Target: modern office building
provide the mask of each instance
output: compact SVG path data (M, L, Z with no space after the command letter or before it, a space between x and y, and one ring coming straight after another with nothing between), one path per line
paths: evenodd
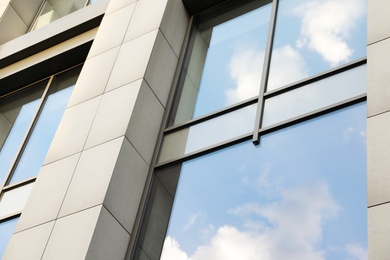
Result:
M0 0L0 255L4 259L166 259L180 260L193 259L390 259L390 216L390 93L388 89L390 60L390 2L386 0L39 0Z

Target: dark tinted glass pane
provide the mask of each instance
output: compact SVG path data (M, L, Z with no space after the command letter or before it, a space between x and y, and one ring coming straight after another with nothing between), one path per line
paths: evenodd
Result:
M366 203L366 105L360 104L262 137L261 146L255 146L247 142L183 164L161 259L317 259L333 259L337 260L354 259L359 257L367 258ZM159 174L159 185L163 185L168 193L173 189L161 179Z
M366 13L367 7L366 0L353 0L345 1L323 0L281 0L279 6L271 63L270 71L267 90L271 90L294 82L346 63L366 56Z

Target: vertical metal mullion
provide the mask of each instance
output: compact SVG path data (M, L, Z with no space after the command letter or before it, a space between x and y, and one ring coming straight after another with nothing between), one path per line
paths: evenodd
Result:
M41 101L37 108L34 117L33 115L33 119L28 128L28 130L23 139L20 146L16 156L15 157L11 167L9 171L6 175L2 184L0 187L0 193L4 188L4 187L8 185L9 182L12 177L13 172L14 172L19 161L27 144L30 137L38 120L43 108L45 103L47 99L49 88L53 80L54 76L51 76L49 80L41 97Z
M264 104L264 95L266 91L266 84L267 84L270 65L273 41L275 30L279 0L274 0L273 3L272 10L269 27L267 43L265 53L263 68L261 81L259 93L257 110L256 115L254 128L252 141L254 145L259 145L260 143L259 129L260 129L263 116Z

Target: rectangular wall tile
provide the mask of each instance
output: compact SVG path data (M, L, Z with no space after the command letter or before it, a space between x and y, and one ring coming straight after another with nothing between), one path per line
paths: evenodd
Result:
M104 201L104 205L129 233L131 233L144 187L149 168L145 162L128 141L126 138L123 143L113 175L111 179L107 193Z
M157 36L158 30L155 30L151 32L128 42L122 45L120 50L110 78L107 86L105 91L110 91L114 89L127 84L144 77L146 70L155 41Z
M47 165L42 168L34 185L34 187L16 227L16 232L56 219L75 169L80 156L80 153L66 158Z
M102 204L107 191L108 186L112 176L123 141L123 138L119 138L103 144L84 151L82 153L64 201L59 214L60 217L98 205Z
M25 259L34 260L39 260L41 259L48 241L55 222L51 220L51 222L46 223L24 231L17 233L13 235L3 256L2 260L21 260ZM23 244L23 248L19 247Z
M42 259L45 260L54 260L85 259L92 240L93 235L103 206L98 206L58 219L55 223L54 227Z
M64 158L82 151L99 105L101 98L97 97L75 106L66 109L58 128L50 148L47 156L46 156L44 165L57 160Z
M119 47L116 47L98 55L91 58L87 60L84 64L69 102L68 107L76 105L103 94L106 86L119 50Z
M85 148L89 148L102 143L124 135L130 120L138 95L141 86L142 80L139 80L108 92L104 94L87 140Z

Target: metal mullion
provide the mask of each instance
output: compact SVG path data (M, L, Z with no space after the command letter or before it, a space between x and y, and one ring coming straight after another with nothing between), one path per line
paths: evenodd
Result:
M166 128L164 131L164 134L167 134L181 130L192 126L209 120L237 110L251 105L256 103L258 101L258 97L255 97L250 99L219 110L211 113L186 122L182 124Z
M23 139L16 155L9 171L6 175L2 184L0 188L0 191L3 191L4 187L8 184L17 165L21 157L30 137L33 131L41 113L45 103L47 99L49 88L53 80L54 76L51 76L49 79L45 89L41 97L41 101L37 109L32 121L29 126L28 130Z
M219 143L209 146L206 147L201 149L184 155L178 158L166 161L161 163L157 163L155 166L155 170L160 170L167 167L190 160L203 156L222 149L233 146L233 145L238 144L251 139L252 135L252 133L248 133Z
M252 141L254 145L258 145L260 142L259 129L261 126L263 116L264 104L264 93L266 92L266 88L270 66L272 49L273 45L273 40L274 36L277 17L277 13L279 2L279 0L274 0L273 2L272 11L269 28L266 48L265 53L263 68L260 87L259 93L257 110L256 115Z
M23 211L18 211L0 218L0 223L5 222L14 218L20 217L20 216L22 212Z
M28 28L27 32L31 32L34 25L40 15L42 10L43 10L44 5L46 2L46 0L42 0L42 1L39 8L38 9L31 23Z
M25 185L35 182L36 178L37 177L33 177L29 178L25 180L21 181L11 185L5 186L3 189L4 192L17 188L18 188Z
M313 76L290 84L274 90L264 93L264 98L266 99L285 93L290 91L307 85L330 77L341 73L349 70L363 65L367 63L367 61L366 57L354 61L340 66L339 67L328 70L321 73Z
M259 129L259 135L269 134L270 133L301 123L318 117L324 115L331 113L350 106L356 104L360 103L367 100L367 94L362 94L352 98L338 102L334 104L315 110L293 118L289 119L283 121L265 128Z
M283 121L265 128L259 129L259 136L275 132L300 123L316 118L320 116L328 114L361 102L366 101L367 97L365 93L346 100L321 108L304 114L293 118L289 119ZM155 164L155 169L160 170L167 167L203 156L208 154L231 146L251 139L252 134L247 134L210 146L209 146L191 153L185 154L181 157Z

